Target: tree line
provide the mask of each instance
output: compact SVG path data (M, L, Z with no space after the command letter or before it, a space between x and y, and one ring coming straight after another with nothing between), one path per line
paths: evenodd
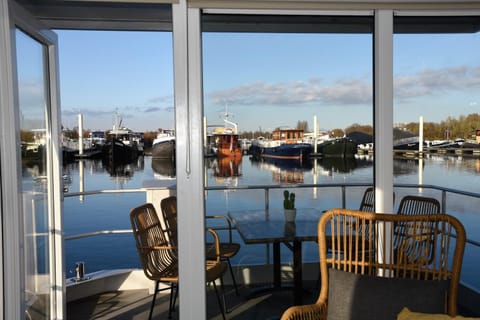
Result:
M462 115L457 118L450 116L446 119L438 123L432 122L423 122L423 135L425 140L452 140L457 138L470 139L475 139L477 129L480 129L480 115L477 113L473 113L468 115ZM394 138L400 138L405 137L409 134L412 136L419 136L419 122L410 122L398 125L394 129ZM354 124L353 125L345 129L345 134L355 131L357 131L369 134L373 134L373 126Z
M461 138L466 139L475 139L476 130L480 128L480 116L477 112L467 115L461 115L457 118L450 116L446 119L438 123L432 122L424 122L423 126L424 130L424 139L429 140L437 140ZM355 123L344 129L338 128L330 130L331 137L341 137L353 132L361 132L369 135L373 135L373 126ZM261 136L267 138L271 138L271 132L259 129L254 131L243 131L239 133L239 138L254 139ZM410 122L401 125L400 127L396 128L396 132L401 131L414 135L418 135L419 131L419 122ZM145 147L151 146L152 142L156 137L157 131L146 131L144 134ZM33 142L34 138L33 132L21 130L21 140L25 142ZM76 127L72 130L63 130L64 136L73 139L78 139L78 132ZM305 132L309 132L308 121L299 120L295 128L304 130ZM92 130L86 129L83 132L84 139L88 137Z
M423 131L424 139L429 140L437 140L462 138L465 139L475 139L476 130L480 128L480 116L477 112L467 115L461 115L457 118L450 116L446 119L438 123L434 122L424 122L423 127ZM364 125L355 123L344 129L338 128L330 130L331 137L342 137L353 132L360 132L373 136L374 130L372 125ZM400 138L408 136L418 136L419 132L419 122L411 122L398 125L394 129L394 136ZM247 138L251 139L261 136L268 138L271 133L258 130L259 131L245 131L240 134L240 138ZM302 129L306 132L309 132L308 121L298 121L295 129Z

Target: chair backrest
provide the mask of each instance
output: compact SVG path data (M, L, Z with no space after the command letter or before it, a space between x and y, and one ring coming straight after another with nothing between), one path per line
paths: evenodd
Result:
M360 204L359 211L370 212L374 212L375 210L375 191L373 187L368 187L365 191ZM395 201L395 193L393 193L393 201Z
M370 212L374 212L375 203L374 200L374 189L373 187L369 187L365 190L359 209L359 211Z
M321 278L321 288L319 300L326 301L328 297L329 287L329 268L344 271L355 274L368 275L376 277L380 274L393 278L424 280L448 280L448 291L447 310L449 314L455 315L457 308L457 299L459 280L466 238L465 231L462 224L454 217L447 214L421 215L380 214L343 209L332 209L323 214L318 225ZM425 253L425 258L419 258L425 246L434 252ZM434 256L430 261L429 256ZM427 245L422 244L427 241Z
M177 216L177 200L176 196L169 196L169 197L162 199L160 204L164 221L166 228L166 232L171 244L178 248L177 238L178 240ZM211 258L207 259L206 273L207 275L207 281L219 278L224 271L223 263L220 258L220 246L218 234L212 228L208 228L207 231L213 238L211 246L212 253Z
M171 242L176 246L178 245L177 238L178 231L177 228L177 200L176 196L170 196L161 200L161 203L160 203L162 214L167 232L167 234Z
M163 278L169 278L173 281L178 275L177 247L171 245L167 238L158 218L155 208L152 204L146 203L131 210L130 215L130 219L137 248L145 275L152 280L159 280Z
M417 214L434 214L441 213L441 207L439 201L434 198L424 197L410 195L402 198L398 208L397 213L402 214L414 215Z

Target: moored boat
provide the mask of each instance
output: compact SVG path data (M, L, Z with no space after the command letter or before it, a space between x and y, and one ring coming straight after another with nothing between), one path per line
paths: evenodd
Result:
M216 127L213 131L211 137L213 144L212 150L215 150L216 155L220 158L224 157L237 158L241 158L243 154L242 149L239 142L238 129L238 125L228 119L230 115L226 110L222 115L224 123L224 127Z
M308 143L303 143L303 130L299 129L277 129L272 134L272 140L260 137L252 142L250 152L252 155L266 158L287 159L305 159L309 157L312 151L312 145Z
M135 160L139 155L143 153L143 138L142 134L134 132L127 128L121 126L122 121L118 115L116 115L114 124L112 130L108 131L106 142L103 147L104 160L114 164L129 163Z
M157 135L156 139L154 139L152 145L151 154L153 159L168 159L175 160L175 136L173 130L161 130Z
M331 156L336 157L352 157L356 154L357 150L357 146L355 142L348 138L345 137L341 138L335 138L327 140L317 144L317 154L327 157Z
M217 128L213 133L215 143L216 147L217 157L241 158L243 153L241 148L239 144L238 135L234 129L230 128Z

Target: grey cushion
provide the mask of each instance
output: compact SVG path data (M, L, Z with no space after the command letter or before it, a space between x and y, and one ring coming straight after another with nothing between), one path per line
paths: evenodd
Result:
M449 286L449 280L434 281L373 277L361 275L330 269L329 273L328 320L376 320L395 320L402 309L406 307L417 312L434 313L446 313L446 297Z

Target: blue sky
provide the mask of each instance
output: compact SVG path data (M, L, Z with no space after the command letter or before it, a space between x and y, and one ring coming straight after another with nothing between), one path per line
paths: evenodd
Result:
M320 129L344 128L353 123L372 124L372 35L326 34L247 34L207 33L203 35L204 90L205 114L208 124L222 124L219 115L226 107L241 130L271 130L280 126L295 126L298 120L309 121L309 128L313 130L313 116L317 115ZM173 127L173 73L172 38L170 33L142 32L72 31L56 31L59 36L59 53L62 108L62 120L65 127L72 128L77 125L76 115L80 112L84 115L84 127L90 129L107 129L111 127L113 116L116 110L123 116L123 124L137 131L153 130ZM440 121L450 116L479 112L480 78L480 42L477 34L439 35L396 35L394 40L395 50L395 99L394 110L395 122L417 121L421 114L426 121Z

